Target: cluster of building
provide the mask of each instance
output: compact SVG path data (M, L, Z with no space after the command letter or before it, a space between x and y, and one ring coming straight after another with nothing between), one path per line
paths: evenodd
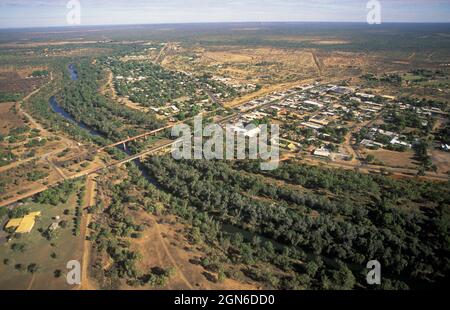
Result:
M281 138L285 140L285 148L298 150L306 142L308 146L312 144L317 147L311 150L313 155L320 157L334 158L338 157L346 159L350 157L337 146L333 147L333 151L327 148L326 144L333 140L328 129L350 128L352 124L372 121L378 118L385 107L395 106L401 109L412 109L410 105L398 102L395 97L386 95L376 95L364 92L350 87L335 85L324 85L317 83L313 84L298 86L282 92L275 92L248 102L239 108L241 115L240 120L244 125L261 119L268 118L290 126L282 126ZM381 148L392 146L406 148L411 148L412 144L406 137L394 132L386 131L373 126L365 138L361 141L361 145L368 147ZM426 116L447 114L438 108L415 108L416 113L423 116L423 125L427 127ZM313 134L306 137L294 128L307 129ZM441 149L449 149L444 144ZM384 139L376 139L382 135ZM283 127L289 128L283 131Z
M246 84L242 83L238 83L229 78L213 76L211 79L222 83L226 85L231 87L241 94L249 93L253 92L257 89L257 85L255 84L250 83Z
M402 146L408 148L412 147L411 143L406 142L406 137L390 131L386 131L375 127L372 127L367 137L360 142L360 144L366 147L371 148L384 148L387 146L380 142L375 141L377 135L385 136L387 141L388 140L390 145L395 146Z
M315 136L306 138L295 131L286 130L282 127L288 127L292 128L292 126L281 126L281 146L292 151L297 151L303 148L302 145L305 141L310 143L315 140L319 142L321 138L326 138L328 135L320 130L328 126L335 126L340 121L341 117L346 111L345 106L339 104L338 97L350 94L354 91L347 87L331 85L322 85L317 83L315 84L298 86L282 92L274 92L264 97L253 100L244 105L239 108L241 112L241 120L244 122L253 122L265 118L270 118L283 124L295 125L296 128L306 128L311 129ZM348 155L335 150L332 152L323 146L311 151L313 155L324 157L333 158L337 157L346 159Z

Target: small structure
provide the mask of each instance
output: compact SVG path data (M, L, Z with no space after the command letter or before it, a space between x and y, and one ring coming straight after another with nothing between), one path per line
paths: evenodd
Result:
M315 150L313 154L314 154L314 156L326 158L331 158L331 153L328 149L324 148L319 148Z
M304 101L305 104L319 108L322 108L324 105L315 101L309 100Z
M391 140L390 144L394 145L398 145L403 146L408 148L412 148L412 145L408 143L401 141L397 136L395 137Z
M287 147L291 152L295 152L299 150L298 149L296 145L292 143L291 143L287 145Z
M365 139L361 141L360 144L370 148L371 147L375 147L384 148L385 146L384 144L380 143L377 142L369 139Z
M340 95L344 95L349 94L353 92L353 90L347 87L341 86L333 86L327 91Z
M302 126L313 129L318 130L324 127L323 125L313 124L315 123L309 122L305 122L301 123Z
M48 229L50 230L48 231L52 231L52 232L58 229L59 227L59 222L55 222L51 224Z

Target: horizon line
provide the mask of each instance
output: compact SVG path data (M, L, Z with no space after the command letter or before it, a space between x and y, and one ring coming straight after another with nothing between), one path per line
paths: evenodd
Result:
M213 21L204 21L202 22L178 22L144 23L132 24L134 23L114 24L98 24L76 25L66 25L44 26L35 26L13 27L0 27L0 30L18 30L49 29L58 28L77 29L89 27L102 27L141 26L150 26L173 25L191 25L214 24L267 24L271 23L282 24L290 24L294 23L303 24L313 23L330 24L359 24L376 27L382 26L385 24L424 24L428 25L439 24L450 24L450 21L438 21L428 22L418 21L420 22L412 21L393 21L383 22L380 24L375 24L371 25L366 22L360 21L222 21L215 22Z

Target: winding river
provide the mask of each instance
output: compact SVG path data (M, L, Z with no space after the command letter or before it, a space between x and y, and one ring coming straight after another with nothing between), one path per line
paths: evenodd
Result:
M105 139L105 135L91 128L87 125L82 122L77 121L71 114L66 111L59 105L55 96L52 96L49 100L49 104L51 108L54 112L58 114L68 121L77 126L87 131L92 135L101 137ZM137 166L141 172L143 176L147 179L147 181L157 186L157 184L148 174L146 170L140 160L136 159L134 162ZM75 65L71 64L68 67L69 74L72 81L76 81L79 77ZM133 155L130 150L126 149L124 150L121 145L115 147L130 156Z
M76 121L75 118L73 118L71 114L66 111L59 105L55 96L52 96L49 100L49 102L50 106L53 111L54 112L58 114L68 121L87 131L92 135L96 136L105 137L101 133L91 128L85 124L81 122ZM72 81L74 81L78 80L78 73L75 67L75 65L71 64L68 67L69 74Z

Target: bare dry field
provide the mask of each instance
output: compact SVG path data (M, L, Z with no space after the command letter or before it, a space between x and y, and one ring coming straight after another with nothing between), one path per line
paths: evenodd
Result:
M288 36L290 35L286 35L282 36L267 36L263 39L270 41L277 42L286 42L299 43L306 42L314 44L323 45L331 45L348 44L352 43L350 41L341 39L339 38L334 38L330 37L328 38L317 36L303 36L299 35L295 36L294 35Z
M202 48L198 48L190 50L182 49L179 52L168 55L162 64L171 69L194 73L203 71L210 72L218 76L228 78L237 83L271 84L290 81L315 74L317 70L312 53L310 51L298 50L289 50L274 48L251 48L234 47L216 46L208 49Z
M27 74L30 70L26 69L18 72L14 71L5 71L7 70L0 71L0 92L9 93L20 93L25 94L29 93L44 83L48 78L43 78L39 77L35 78L31 77Z
M411 150L406 152L396 152L382 149L378 150L368 150L366 149L363 153L367 155L370 154L375 156L376 162L380 162L389 167L395 167L404 168L417 169L417 162L413 159L414 155L414 151Z
M430 152L431 157L433 162L437 167L438 168L438 172L443 173L449 173L450 171L450 152L444 152L440 150L435 149Z
M205 255L195 246L191 245L185 236L184 232L186 228L183 224L179 223L175 217L171 216L155 216L142 211L132 212L133 218L140 224L148 226L141 239L128 239L132 244L131 248L139 251L144 258L138 263L141 270L149 270L154 267L171 268L175 268L175 273L170 279L167 285L162 289L175 289L184 290L188 289L217 290L244 290L249 289L254 290L259 288L251 282L239 282L231 279L227 279L222 282L212 283L205 275L206 272L203 267L195 263Z
M4 135L8 134L11 129L23 126L25 124L22 118L15 112L14 108L15 104L13 103L0 103L0 134Z
M98 42L96 41L75 40L77 41L64 41L32 42L19 42L0 44L0 48L30 48L44 46L58 46L74 44L94 44Z

